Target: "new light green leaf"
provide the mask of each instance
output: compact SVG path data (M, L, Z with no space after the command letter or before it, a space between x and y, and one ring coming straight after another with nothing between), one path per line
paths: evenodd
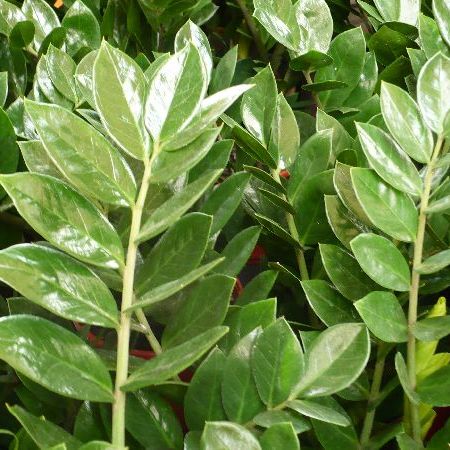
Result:
M54 245L81 260L97 266L116 269L123 265L123 248L119 237L116 231L104 216L96 207L67 184L52 177L31 173L18 173L11 175L4 175L0 176L0 182L8 193L22 217L42 236Z
M352 384L360 375L368 362L370 351L370 343L368 331L364 325L353 323L334 325L320 334L314 341L308 354L305 373L296 389L297 397L303 398L327 396L340 391Z
M207 422L201 438L200 450L205 450L262 450L260 444L250 431L248 431L245 427L229 422Z
M377 337L383 341L388 342L406 342L408 338L408 327L406 318L402 308L398 300L395 295L389 292L378 291L374 291L355 303L355 307L371 332Z
M377 228L396 239L406 242L414 242L416 238L418 222L418 213L414 203L409 196L391 187L382 180L373 170L362 168L351 168L351 175L352 184L359 202L365 214Z
M78 450L82 444L79 440L74 437L62 428L48 421L44 418L39 418L31 414L21 407L17 405L11 406L7 405L8 411L17 419L36 445L40 448L49 448L63 443L65 446L64 448L68 450Z
M391 133L402 148L410 157L422 163L426 163L430 160L434 145L432 133L425 124L415 101L411 98L407 92L395 85L383 82L381 88L381 95L380 100L384 120Z
M144 126L144 103L147 90L146 81L142 70L134 60L121 51L114 48L104 41L96 56L93 68L93 93L96 109L106 130L113 140L128 154L138 159L142 160L149 156L150 149L150 138ZM166 90L165 95L169 94Z
M426 318L415 323L413 330L413 332L417 339L428 342L437 341L441 339L450 334L450 316L443 316L439 317L434 317Z
M136 193L136 185L133 174L125 160L115 148L96 130L86 122L71 112L59 106L50 104L33 102L27 100L24 107L32 120L47 152L54 164L73 185L81 191L94 198L106 203L121 206L133 205Z
M403 255L393 243L384 237L371 233L361 234L351 241L351 248L359 264L367 275L380 285L388 289L399 291L409 291L410 283L410 272L408 264Z
M448 407L450 404L450 365L446 365L433 373L420 382L417 387L417 393L420 397L421 401L429 405L435 406Z
M182 50L174 54L163 63L156 72L150 84L145 105L145 126L155 141L164 141L186 128L199 109L201 101L205 95L207 86L201 58L196 47L190 44Z
M369 124L356 123L359 137L364 153L368 160L370 165L377 173L381 178L395 188L403 192L417 196L420 196L423 186L419 173L417 169L408 156L396 143L390 136L381 129Z
M19 315L0 318L0 358L16 370L42 386L65 397L102 402L112 402L113 398L111 379L106 368L97 354L77 336L63 328L44 319L27 315Z
M422 69L419 75L417 87L417 95L419 107L425 121L429 128L438 134L442 134L444 130L444 122L447 115L450 110L450 96L446 95L450 88L450 59L441 53L438 53L428 61Z
M191 365L202 356L221 338L228 332L228 328L223 326L212 328L205 332L189 340L182 344L167 350L156 357L148 361L130 375L125 383L121 388L125 391L134 391L142 387L157 385L162 383L178 374Z
M118 313L115 300L109 290L99 277L85 266L65 254L47 247L31 244L19 244L0 251L0 279L29 300L34 302L52 312L70 320L107 327L115 328L118 324Z
M270 408L278 405L288 399L293 389L299 382L302 374L304 365L303 356L299 341L286 321L282 317L274 323L268 326L257 338L251 357L251 361L253 376L260 396L264 403Z

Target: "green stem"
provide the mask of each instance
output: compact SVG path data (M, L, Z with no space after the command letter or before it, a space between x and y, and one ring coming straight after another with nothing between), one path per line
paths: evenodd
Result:
M307 84L310 85L314 83L311 77L311 75L309 71L304 71L303 73L305 77ZM322 106L319 98L317 94L318 93L312 92L312 96L318 108L322 109Z
M257 48L259 54L265 63L268 61L268 54L257 28L252 16L245 3L245 0L236 0L237 4L241 10L248 28L254 39L255 44Z
M379 395L384 371L386 355L387 354L382 343L378 344L377 356L370 393L369 395L366 414L363 425L360 440L362 449L366 448L369 442L371 435L376 411L377 401Z
M427 216L426 210L428 207L432 186L434 166L439 156L444 141L441 135L437 141L430 163L428 164L424 182L424 187L421 199L418 222L418 228L414 248L413 266L409 299L408 318L407 364L409 381L413 391L416 387L416 341L413 332L413 328L417 320L419 290L420 282L420 274L416 271L422 262ZM416 442L421 443L421 426L418 406L408 400L412 437Z
M135 269L137 259L138 245L137 240L140 230L143 211L144 206L149 187L152 167L154 159L158 153L158 147L155 143L151 158L144 162L145 166L144 172L138 196L136 203L132 209L132 219L131 223L125 269L123 273L123 287L121 308L120 323L118 331L116 377L112 417L112 444L118 447L125 447L125 413L126 393L121 390L122 385L126 382L128 375L129 353L129 345L131 326L131 314L124 311L133 304Z
M158 340L154 334L145 314L142 309L135 310L135 314L139 322L145 331L144 332L147 339L152 349L157 355L162 353L162 349L161 345Z

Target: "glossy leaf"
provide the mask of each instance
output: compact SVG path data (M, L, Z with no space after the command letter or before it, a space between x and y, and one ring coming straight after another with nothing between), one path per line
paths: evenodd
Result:
M208 422L206 425L201 438L200 450L228 450L232 448L235 450L262 450L257 440L250 431L239 425L228 422Z
M417 20L420 9L420 1L416 0L400 0L393 2L388 1L390 0L375 0L375 4L380 12L384 20L389 22L392 21L396 21L412 25L416 25Z
M96 353L77 336L61 327L41 318L24 315L18 315L0 318L0 357L12 367L32 380L52 391L64 396L78 399L105 402L111 402L113 398L111 380L105 367Z
M34 23L35 31L33 40L36 49L39 49L45 38L52 30L60 26L59 20L56 14L50 6L43 0L25 0L22 5L22 11L26 17Z
M214 70L212 75L212 79L210 85L210 92L213 94L229 87L230 87L235 71L238 53L238 47L234 46L222 57Z
M2 175L0 181L14 202L17 209L25 220L40 234L57 247L82 260L94 265L102 267L117 268L123 264L123 249L118 235L112 226L94 205L66 184L54 178L43 175L28 173L19 173L12 175Z
M133 175L127 163L116 149L97 131L86 122L67 110L59 106L25 101L25 107L33 122L47 152L54 163L70 182L81 191L86 193L90 196L104 202L120 206L133 205L136 192L136 188Z
M340 292L345 297L353 301L357 300L368 294L372 290L376 288L376 284L372 282L370 278L362 271L358 263L349 253L337 246L329 244L320 244L320 251L322 262L327 273L333 283Z
M64 180L64 178L62 174L53 162L45 149L45 148L40 140L31 140L29 141L20 141L18 144L25 163L30 172L35 172L40 174L47 175Z
M56 314L71 320L102 326L115 328L118 324L118 313L115 301L106 285L91 271L87 267L66 255L50 248L31 244L22 244L11 247L0 252L0 278L6 283L28 299Z
M446 57L442 53L438 53L425 64L421 71L418 79L417 92L418 104L426 124L437 134L442 134L444 127L444 121L448 112L450 111L450 98L444 94L450 89L450 58Z
M149 156L150 148L150 138L144 127L144 102L147 89L144 74L138 65L128 56L104 42L101 47L96 57L93 69L93 93L96 107L105 128L113 140L126 152L132 156L142 160Z
M297 397L320 397L330 395L347 387L358 378L367 363L370 352L369 336L366 328L360 324L349 323L334 326L321 333L314 341L308 354L305 373L296 389Z
M256 328L249 334L240 340L233 348L227 358L223 372L222 391L222 401L227 416L231 421L244 424L250 420L257 414L263 411L265 408L259 396L257 386L253 377L251 362L251 355L254 350L256 341L261 332L261 328Z
M374 291L355 303L355 307L369 329L376 337L386 342L406 342L408 338L408 327L406 318L402 308L397 298L390 292L381 292Z
M221 387L226 359L224 355L219 349L214 348L200 366L196 370L187 390L184 402L184 415L190 430L199 430L203 429L205 422L225 420L226 416L222 404Z
M221 325L224 321L230 300L231 294L235 283L235 279L222 275L211 275L198 283L183 301L182 305L178 308L176 316L169 322L164 331L162 338L162 343L163 347L168 348L178 345L204 332L213 327ZM209 297L207 308L204 300Z
M278 276L278 272L269 270L261 272L257 275L245 286L243 291L236 300L236 304L241 306L260 300L267 298Z
M298 340L289 326L285 319L280 319L273 324L267 327L257 338L251 357L252 371L259 394L264 403L270 408L278 405L288 399L293 389L300 380L303 370L303 354Z
M303 415L322 421L340 426L348 426L350 423L348 419L343 415L333 409L312 401L302 400L292 400L287 403L288 407L298 412Z
M286 409L282 410L269 410L261 413L256 416L253 420L259 427L269 428L275 425L283 423L290 422L294 429L297 434L302 433L309 430L311 427L308 420L304 417L292 410Z
M302 286L308 301L311 307L319 318L329 327L337 324L355 321L357 318L353 310L352 303L342 296L325 281L321 280L302 280Z
M384 232L396 239L406 242L413 242L416 237L418 222L418 214L415 206L410 197L392 188L377 176L373 170L358 168L352 168L351 173L352 183L359 201L365 213L374 225Z
M388 134L373 125L357 123L357 128L360 141L365 154L371 166L383 180L395 188L399 190L413 195L420 196L423 188L421 179L418 171L410 159Z
M49 448L64 443L65 447L64 448L68 450L78 450L82 443L62 428L48 421L44 418L39 418L31 414L21 407L17 405L13 406L7 406L8 410L20 423L39 448Z
M75 104L78 102L78 93L74 78L76 67L74 60L66 53L50 44L46 56L46 61L47 71L52 82L58 91Z
M280 423L272 426L264 432L260 438L260 443L263 450L300 450L300 445L294 429L291 423Z
M438 26L436 22L433 18L427 16L421 13L419 17L419 34L421 45L425 54L428 59L434 56L438 52L440 51L448 56L449 51L443 38L440 33Z
M373 280L385 288L400 291L409 291L410 281L410 271L407 262L402 254L390 240L372 233L361 234L351 241L351 248L358 262L366 274L370 276Z
M444 0L433 0L433 11L441 33L448 46L450 46L450 26L449 21L450 7L448 3Z
M126 383L122 386L122 390L127 391L134 391L142 387L160 384L179 373L191 365L210 349L217 341L227 333L228 327L215 327L193 338L176 347L167 350L144 364L130 375Z
M419 111L418 107L414 100L402 89L397 86L387 83L382 83L381 92L381 106L384 119L389 130L402 148L410 157L422 163L426 163L430 160L433 149L433 137L431 132L426 126Z
M148 391L137 391L127 397L126 408L126 428L139 443L147 448L162 448L167 447L180 448L183 438L182 430L177 418L170 405L155 393Z

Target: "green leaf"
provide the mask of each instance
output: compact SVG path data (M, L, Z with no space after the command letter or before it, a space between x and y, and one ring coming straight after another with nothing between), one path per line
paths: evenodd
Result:
M304 280L301 283L307 299L311 307L317 315L328 327L342 323L351 322L358 320L353 310L352 303L342 296L325 281L321 280Z
M438 26L435 20L421 13L419 17L419 32L420 42L427 59L432 58L437 52L441 52L448 56L449 52L445 42L442 37L439 30Z
M303 354L298 340L286 321L282 318L268 326L257 338L251 357L252 370L254 379L260 396L264 403L270 408L278 405L288 399L293 389L298 383L301 377L303 370Z
M63 176L51 159L40 140L31 140L29 141L20 141L18 144L25 163L30 172L35 172L40 174L47 175L57 178L63 179Z
M240 425L228 422L207 422L201 438L201 450L228 450L231 448L234 450L262 450L261 447L256 439L250 431Z
M375 4L385 21L390 22L400 22L409 24L415 26L417 22L418 15L420 10L420 0L400 0L393 2L386 0L374 0Z
M33 40L35 48L39 49L45 38L45 37L51 33L53 29L58 28L60 24L58 17L48 3L43 0L25 0L22 5L22 11L28 20L31 20L34 24L35 28L35 32Z
M396 143L389 135L379 128L369 124L356 123L357 128L360 141L364 152L371 166L381 178L395 188L399 190L413 195L420 196L423 189L423 185L418 171L415 166L407 155Z
M409 291L410 285L410 271L407 262L402 254L394 244L389 240L381 236L371 233L361 234L351 241L351 248L357 260L361 267L367 275L380 285L388 289L400 291Z
M338 120L322 111L321 109L317 109L316 124L317 131L332 130L332 155L329 157L333 160L342 152L348 149L353 147L354 143L353 138L349 134L344 127Z
M78 94L74 76L76 69L76 65L73 59L66 53L50 44L46 57L46 65L48 74L52 82L58 91L75 104L78 104Z
M268 146L268 150L277 162L279 160L282 167L290 167L295 160L299 151L300 143L300 133L295 116L290 106L286 100L283 94L279 94L277 98L276 105L271 128L271 132Z
M162 142L170 138L188 125L197 112L206 91L206 80L198 49L189 43L183 50L176 53L165 61L158 69L151 82L148 93L145 106L145 124L154 140Z
M14 27L18 23L26 20L26 18L22 11L14 4L10 2L5 0L0 0L0 33L9 36L9 35Z
M187 274L196 268L200 262L204 254L210 233L211 221L211 217L200 213L192 213L185 216L177 222L169 229L152 249L137 273L135 286L137 297L141 296L151 289L177 279Z
M402 308L397 298L391 292L374 291L355 303L355 307L371 332L380 339L386 342L406 342L408 338L408 327L406 318Z
M426 163L430 160L434 145L432 133L424 123L418 107L415 101L409 96L407 92L397 86L387 83L382 83L381 90L381 106L384 119L391 133L406 153L412 158L422 163Z
M450 13L450 5L444 0L433 0L433 9L434 15L438 24L441 34L446 43L450 46L450 25L449 21Z
M266 199L276 207L281 209L290 214L294 214L295 212L294 208L292 206L286 199L271 191L267 189L261 187L257 189ZM252 171L248 172L252 173Z
M414 242L416 237L418 222L418 214L415 205L409 196L394 189L389 186L370 169L358 168L351 168L351 175L352 182L357 198L365 213L373 224L382 231L396 239L406 242Z
M170 405L154 392L144 390L135 392L127 396L125 418L126 416L126 428L130 433L140 444L146 448L179 448L182 446L183 434L180 424L175 414Z
M228 356L225 365L223 373L222 390L222 400L225 412L230 421L244 424L251 420L255 415L261 412L265 409L264 405L261 401L255 381L253 377L251 363L251 355L254 350L256 341L261 332L261 328L256 328L249 334L244 337L233 347Z
M418 405L420 401L418 394L414 390L410 383L408 371L406 364L401 353L397 352L395 356L395 368L401 385L406 395L412 403Z
M423 446L416 441L411 437L405 433L402 433L396 436L397 445L398 443L400 450L423 450L424 448Z
M320 334L314 341L308 354L305 373L296 389L297 397L323 397L341 391L350 385L358 378L365 367L369 358L370 350L370 341L367 329L362 324L349 323L332 326Z
M260 443L263 450L300 450L300 445L294 429L292 423L280 423L272 426L264 432L260 438Z
M328 221L335 235L346 248L351 249L350 244L351 240L360 234L371 230L367 226L354 215L350 210L346 208L337 195L325 195L325 204Z
M6 174L15 172L18 166L20 156L16 142L16 137L14 129L10 119L3 109L0 108L0 173ZM5 197L5 191L0 188L0 198Z
M221 325L225 318L232 292L235 283L235 279L222 275L211 275L198 283L187 296L183 301L175 316L165 328L162 338L162 344L164 348L168 348L173 347L204 332L213 327ZM209 297L208 308L205 307L205 299Z
M226 358L218 348L214 348L202 363L196 370L192 379L189 384L184 401L184 416L190 430L202 430L206 422L211 421L227 420L222 404L221 389Z
M436 341L441 339L450 334L450 316L443 316L439 317L434 317L426 318L414 324L413 332L417 339L428 342L432 341Z
M239 205L244 193L244 190L248 183L250 178L249 174L245 172L238 172L229 177L215 189L202 206L201 211L205 214L213 216L213 222L211 230L211 235L222 229L234 213Z
M283 227L273 220L267 217L255 213L254 215L256 220L267 230L274 235L278 237L284 241L295 247L300 247L300 243L287 231Z
M253 278L250 282L245 285L244 289L237 299L235 304L242 306L267 298L278 276L278 272L271 270L267 270L260 273Z
M450 366L448 365L439 369L427 377L417 385L417 392L422 402L429 405L446 407L450 405Z
M125 448L124 447L120 447L114 446L111 444L107 442L101 441L93 441L88 443L87 443L78 448L80 449L78 450L125 450Z
M351 424L348 418L342 414L331 408L312 401L302 400L292 400L287 403L287 407L292 409L305 416L313 418L317 420L345 427Z
M237 276L240 272L250 257L253 250L258 240L261 229L255 226L244 229L232 238L220 255L226 259L214 270L217 272L232 277Z
M74 77L77 85L78 90L80 94L80 102L85 101L94 109L96 108L94 96L93 85L93 74L94 64L98 53L97 49L85 55L81 61L77 65Z
M96 18L90 9L80 0L76 0L67 11L62 21L62 26L67 30L66 39L67 50L70 55L74 55L81 49L85 47L92 49L100 48L101 38L101 33L99 24Z
M318 70L314 79L315 83L325 81L334 80L343 82L347 84L346 88L330 91L326 91L319 94L319 98L322 106L327 109L339 108L349 96L358 83L363 70L366 51L366 45L363 33L361 28L354 28L337 35L337 36L332 42L328 54L334 61L334 63Z
M9 36L9 39L11 47L19 49L28 46L32 42L34 35L35 28L33 22L28 20L26 21L18 22L12 29Z
M126 161L120 154L102 135L86 122L66 109L56 105L32 102L25 100L25 107L35 126L44 146L52 161L70 182L82 192L103 202L119 206L133 205L136 192L136 186L133 175Z
M329 244L320 244L320 252L323 265L329 277L340 293L345 297L353 301L360 299L376 288L376 284L362 271L358 263L349 253L337 246Z
M47 247L30 244L22 244L10 247L0 252L0 279L22 295L48 310L67 319L85 323L114 328L118 325L118 313L115 300L106 286L94 273L85 266L65 254Z
M304 91L311 92L316 92L314 93L320 92L337 89L342 89L348 87L347 83L341 81L335 80L328 80L330 81L325 80L327 81L322 81L320 82L303 85L302 88Z
M422 69L418 78L417 91L418 102L421 112L426 123L432 130L438 134L442 134L444 130L444 121L448 112L450 111L450 97L444 94L450 90L450 58L446 57L442 53L438 53L428 61Z
M302 433L309 430L311 427L308 420L304 417L292 410L284 409L286 410L269 410L261 413L254 417L253 421L259 426L265 428L269 428L275 425L283 423L290 422L294 429L297 434Z
M211 77L213 63L211 49L206 35L197 25L190 20L188 20L179 30L176 35L174 44L175 52L181 51L184 47L190 43L192 43L197 49L203 64L204 73L207 85Z
M137 63L124 53L112 47L104 41L95 59L93 70L93 92L96 108L104 126L108 133L117 145L130 155L138 159L142 160L149 156L150 148L150 138L144 126L144 103L147 90L145 77ZM166 90L165 95L169 94Z
M44 448L48 449L59 444L64 443L67 450L78 450L82 443L62 428L48 421L43 418L39 418L31 414L18 405L12 406L7 406L8 410L20 423L39 448Z
M239 46L235 45L222 57L216 67L213 71L212 78L210 85L210 93L214 94L222 90L227 88L231 85L235 71L238 53L238 47Z
M313 50L295 58L291 59L289 65L292 70L297 71L305 71L314 72L319 69L323 67L327 66L333 63L333 59L325 53L323 53Z
M224 260L220 258L203 265L181 276L180 277L151 289L146 292L125 311L129 312L148 307L167 299L173 295L184 289L212 270Z
M126 383L122 386L122 390L127 391L134 391L142 387L156 385L160 384L173 377L191 365L202 356L222 337L228 332L228 327L221 326L212 328L205 332L191 339L176 347L169 349L152 359L146 362L129 376Z
M89 400L110 403L113 399L111 379L107 370L96 353L77 336L61 327L41 318L25 315L19 315L0 318L0 358L16 370L41 385L52 391L64 396L84 400Z
M8 93L8 72L6 71L4 72L0 72L0 107L3 108L7 99Z
M17 173L13 175L4 175L0 177L0 181L11 198L20 214L36 231L55 246L80 259L91 264L102 267L117 268L123 265L123 249L118 234L107 220L94 205L66 184L52 177L31 173Z
M437 272L441 270L450 265L450 250L445 250L429 257L424 261L420 264L416 271L421 274L432 274Z
M272 124L278 104L277 99L277 88L275 78L270 65L260 71L251 81L256 86L244 94L241 103L241 115L244 123L248 131L265 146L268 147Z

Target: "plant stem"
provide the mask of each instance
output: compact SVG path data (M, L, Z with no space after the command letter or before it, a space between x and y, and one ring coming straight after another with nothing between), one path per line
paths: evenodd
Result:
M142 327L145 329L145 334L147 339L149 343L156 355L162 353L162 349L161 345L153 332L149 323L142 309L135 310L135 314Z
M268 61L268 54L257 28L252 16L245 3L245 0L236 0L237 4L241 10L248 28L251 33L253 37L259 54L265 63Z
M377 357L370 392L367 405L367 410L362 429L360 441L362 449L366 448L369 442L371 436L376 410L376 402L378 398L382 381L387 353L382 342L378 343Z
M418 222L418 228L414 248L413 266L409 299L408 318L407 364L409 381L412 389L416 389L416 341L413 332L413 328L417 320L419 287L420 283L420 275L417 271L422 262L427 215L426 210L428 207L432 186L434 166L439 156L444 141L441 135L437 141L432 157L428 165L424 181L424 187L421 199ZM412 437L416 442L421 443L421 426L418 406L408 400L411 425Z
M116 376L112 420L112 444L118 447L125 447L125 413L126 393L121 390L122 385L126 382L128 375L129 351L129 345L131 325L131 314L124 311L131 306L133 302L135 269L137 257L138 246L137 239L140 231L143 209L149 186L153 161L158 153L158 146L155 142L152 155L149 160L144 161L145 168L138 196L136 203L132 209L132 216L126 260L125 268L123 274L123 285L120 322L118 333Z
M305 77L307 84L310 85L314 83L311 77L311 75L309 71L304 71L303 73ZM316 92L312 92L312 96L318 108L322 109L322 106L319 98Z

